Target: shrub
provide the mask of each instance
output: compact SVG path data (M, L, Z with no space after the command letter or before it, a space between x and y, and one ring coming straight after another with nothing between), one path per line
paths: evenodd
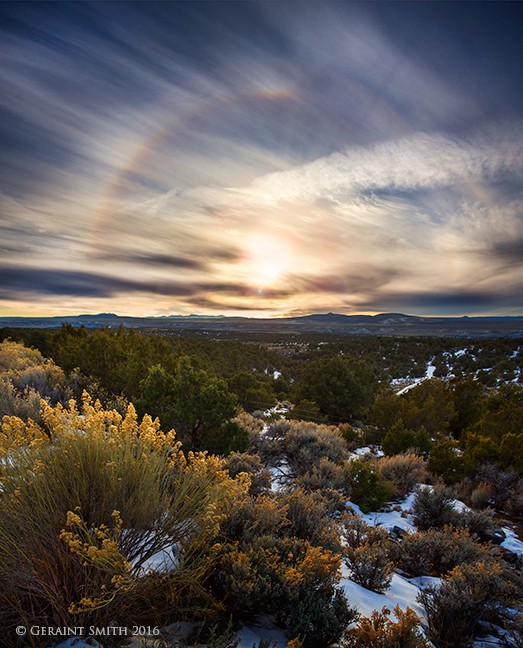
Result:
M353 514L348 514L343 517L341 524L341 534L346 546L343 550L344 562L351 571L353 580L367 589L380 593L384 592L390 586L393 574L394 564L389 557L389 553L392 547L387 530L382 527L369 525L360 516Z
M338 426L338 430L342 437L347 443L350 448L353 449L362 445L363 445L363 436L360 430L352 426L348 423L343 423Z
M322 593L312 589L305 592L301 598L292 600L287 610L288 614L286 621L286 630L288 634L305 637L303 644L297 644L296 648L301 645L305 648L315 648L319 646L329 646L341 636L347 625L356 619L357 614L355 609L348 607L347 602L343 595L342 590L336 589L334 595L329 599Z
M378 544L366 543L357 548L347 548L344 552L344 562L351 571L351 579L363 587L370 590L381 594L390 587L394 571L394 564L389 560L386 548Z
M511 515L519 517L523 517L523 483L518 483L513 490L512 494L510 498L507 503L507 507L508 511Z
M0 343L0 419L4 416L16 416L26 421L30 418L37 423L41 423L41 409L40 400L44 398L54 404L64 397L67 391L66 379L63 371L50 360L45 360L37 350L25 348L22 344L6 340Z
M3 630L8 630L22 621L29 625L81 626L136 623L136 613L130 612L135 606L151 619L154 607L181 609L181 594L198 588L203 571L201 563L189 568L183 556L190 553L191 542L216 524L221 504L241 486L229 479L220 460L200 455L183 456L174 440L174 432L164 434L147 415L139 426L132 405L124 419L116 412L103 411L98 403L93 406L86 394L82 415L77 411L73 400L68 410L43 404L44 423L50 432L50 439L37 426L14 419L5 419L2 427L4 436L11 442L0 464L2 495L0 499L0 606ZM159 551L172 556L173 545L184 551L171 561L171 572L165 574L160 597L154 593L161 580L154 574L148 577L142 568Z
M336 463L340 461L346 456L347 450L346 443L336 428L304 422L292 422L283 440L283 447L288 464L294 477L302 475L309 471L325 457Z
M515 470L511 470L502 471L497 465L490 463L486 463L476 467L476 478L490 488L491 498L493 505L496 510L502 510L509 503L518 487L523 481Z
M344 468L334 463L330 460L326 458L322 458L317 466L313 466L312 470L297 478L295 481L296 486L308 492L316 492L323 498L326 503L329 514L343 511L346 506L347 498L345 494L345 472Z
M229 475L233 478L243 472L249 475L251 482L249 489L249 493L254 496L258 495L271 489L271 474L263 465L259 456L236 452L230 455L226 461L226 466L229 472Z
M457 442L453 440L442 440L431 449L427 465L428 470L435 475L442 478L447 485L452 485L462 480L466 472L465 462L461 454L461 451Z
M220 526L220 536L232 542L244 541L249 542L263 535L282 537L294 537L309 541L315 546L321 546L337 551L339 547L337 528L334 521L326 515L326 506L321 496L298 489L276 495L268 493L254 497L244 495L228 502L224 509Z
M267 493L254 498L244 493L226 502L219 528L201 544L201 555L215 566L209 582L214 599L223 601L225 614L231 614L236 621L249 621L261 614L276 615L277 621L293 636L305 636L305 646L327 645L339 637L344 627L354 616L342 594L336 590L341 559L337 525L326 514L325 504L319 495L297 490L277 494Z
M324 499L318 493L307 493L299 488L279 495L280 502L286 509L286 517L290 524L285 529L285 534L307 540L315 546L319 546L336 551L340 549L337 528L334 522L328 515L328 509Z
M486 559L488 555L488 548L474 541L466 529L455 529L446 526L443 530L431 529L426 532L420 532L408 534L403 537L400 544L401 551L398 566L407 573L414 576L428 575L443 576L460 564L473 564Z
M393 612L398 622L392 622L388 617L390 610L384 607L380 613L375 609L370 618L365 617L360 620L357 626L346 631L342 644L342 648L429 648L429 644L419 630L420 620L409 606L404 613L397 604Z
M345 466L348 470L348 474L346 478L347 489L350 495L350 500L359 506L364 513L379 510L386 502L390 500L394 492L394 486L389 482L381 481L378 471L371 462L357 459L346 463Z
M39 351L35 349L27 348L21 343L15 342L9 339L0 342L0 373L4 374L8 372L13 372L18 373L44 364L44 359Z
M40 422L41 396L37 391L31 388L27 387L21 392L15 388L12 382L6 379L0 379L0 419L6 416L15 416L27 422L29 418L38 423Z
M250 441L250 445L256 444L260 434L263 429L263 422L253 415L243 411L240 411L238 415L232 420L240 425L244 429L249 433Z
M127 398L120 394L110 392L109 390L102 386L100 382L93 378L84 376L77 367L69 375L67 379L67 386L72 396L76 400L78 408L82 406L82 401L83 393L88 392L94 402L98 400L106 410L117 410L124 418L128 410L129 402Z
M487 508L490 502L492 494L492 490L490 486L484 482L480 482L478 486L472 491L470 499L472 507L476 509L482 509Z
M342 518L340 523L341 531L341 536L345 544L351 548L358 548L368 543L372 544L385 543L389 541L389 533L384 527L371 525L364 521L362 516L351 512L345 514Z
M428 637L440 648L462 648L469 646L474 636L481 629L481 623L499 623L506 614L506 607L512 605L521 595L521 586L515 583L508 569L497 563L484 561L473 565L460 565L447 575L439 586L431 585L421 591L417 600L424 606L428 621Z
M493 513L490 509L480 511L476 511L469 509L465 509L456 513L455 526L466 528L471 534L475 534L497 526Z
M285 536L290 523L287 517L287 510L276 497L268 493L256 497L246 496L239 497L227 502L220 525L220 536L233 543L242 540L248 543L261 536Z
M261 536L250 541L232 544L225 542L212 545L212 556L217 562L217 570L211 581L216 596L223 601L235 619L249 621L261 614L272 614L291 636L305 636L303 646L328 645L340 637L344 627L355 617L355 612L349 608L340 590L336 590L340 560L336 555L320 547L313 547L308 541L295 538L278 538L274 536Z
M409 454L387 457L383 457L378 461L377 465L381 478L394 484L398 496L403 497L407 495L417 484L424 483L427 474L423 458L413 453Z
M456 512L454 508L454 497L453 492L450 488L442 486L435 486L434 488L424 487L420 487L417 492L411 510L414 525L421 530L425 530L433 527L440 528L446 525L455 523L456 517Z
M284 457L285 453L284 444L284 439L287 432L291 427L291 422L284 420L272 421L264 434L251 435L251 443L250 452L257 452L263 464L267 466L273 467L279 464Z
M383 439L382 444L382 448L386 455L393 455L405 452L411 449L417 449L422 453L428 453L432 446L431 439L423 426L418 432L406 428L401 417L392 426Z

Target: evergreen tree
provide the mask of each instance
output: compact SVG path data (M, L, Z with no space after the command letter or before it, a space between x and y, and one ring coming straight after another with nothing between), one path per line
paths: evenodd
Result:
M193 367L189 358L183 355L178 362L175 374L171 375L159 366L151 367L147 376L140 384L141 397L137 402L140 412L145 411L154 416L159 416L162 423L166 428L173 427L187 449L196 450L207 450L214 453L227 454L233 451L244 451L248 446L249 440L248 433L236 423L231 420L238 412L236 395L230 393L225 382L202 370Z

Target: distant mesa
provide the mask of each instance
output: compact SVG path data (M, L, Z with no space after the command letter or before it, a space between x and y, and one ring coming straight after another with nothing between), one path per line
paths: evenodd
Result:
M84 314L76 316L40 317L0 317L0 327L35 328L57 329L64 323L91 328L123 326L127 328L177 331L181 334L195 332L211 336L215 335L240 336L255 334L286 335L306 334L348 336L376 335L395 336L429 336L470 338L523 337L523 316L501 317L424 317L394 313L382 313L375 315L348 315L330 312L283 318L267 318L230 317L222 315L166 315L154 317L142 317L120 316L112 313Z
M222 319L226 317L226 316L220 314L218 315L205 315L192 314L188 315L175 315L161 316L161 319Z
M88 314L82 314L74 317L78 319L87 320L91 321L94 320L111 320L118 319L117 315L113 313L101 313L96 315ZM60 319L64 319L62 316Z

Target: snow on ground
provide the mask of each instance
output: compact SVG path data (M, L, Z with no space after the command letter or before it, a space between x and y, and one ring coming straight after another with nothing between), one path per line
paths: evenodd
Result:
M290 479L291 471L289 466L286 460L282 460L277 466L273 467L269 467L268 469L272 476L271 483L271 488L272 492L277 492L281 490L289 483Z
M350 579L350 570L342 563L340 584L351 607L356 607L361 616L369 617L374 610L381 611L384 606L390 610L390 618L395 620L392 611L398 603L403 612L409 607L422 619L422 623L426 625L426 616L423 608L416 600L421 588L431 584L439 584L441 579L428 576L409 578L395 572L390 587L384 594L378 594L362 587ZM356 513L362 516L363 520L371 525L380 525L390 531L396 526L411 532L416 531L409 513L416 494L412 493L403 500L382 512L371 512L364 515L358 506L350 502L348 506ZM277 641L278 648L284 648L289 640L283 631L275 627L270 619L262 619L256 624L242 626L239 632L241 639L238 648L252 648L259 645L261 639ZM518 539L514 531L508 527L503 527L507 539L500 546L523 556L523 542ZM69 638L56 648L104 648L93 639L88 642L79 638ZM161 568L173 560L172 554L161 552L148 561L147 568ZM272 485L273 491L281 488L281 478L287 474L289 468L284 464L270 470L273 476ZM488 636L474 642L473 648L490 648L501 645L499 638ZM140 638L136 637L131 641L130 648L141 648L142 644ZM458 511L468 508L462 501L455 500L454 505ZM370 452L370 448L359 448L353 457Z
M145 574L150 570L157 572L171 571L176 568L177 564L176 553L176 546L174 545L167 549L162 549L144 562L140 569L140 574Z
M96 640L92 639L87 640L80 637L72 637L59 644L56 648L103 648ZM46 647L50 648L50 646Z
M349 457L349 460L358 458L356 456L363 456L367 454L372 454L378 458L384 456L383 450L378 449L374 449L367 446L365 447L358 448L353 451Z
M511 528L507 527L503 527L503 531L504 531L506 535L506 539L501 543L501 547L509 550L515 553L523 555L523 541L519 540L515 533Z
M400 510L393 510L381 512L373 512L366 514L362 514L360 508L350 502L349 504L353 511L362 515L363 520L368 524L376 526L381 525L390 531L395 525L409 531L415 532L416 530L407 513L411 508L415 495L411 494L404 500L393 507Z
M436 367L430 364L427 368L425 376L417 379L413 382L397 392L396 391L396 395L401 395L412 389L423 381L432 378L436 369Z
M270 620L266 620L262 625L242 626L239 633L241 635L241 639L238 648L253 648L253 646L257 646L262 639L268 640L277 641L277 646L283 648L286 646L289 640L283 632L274 626Z
M356 607L362 616L370 617L374 610L380 611L385 605L391 612L390 618L394 618L392 612L397 603L404 612L409 606L420 617L425 621L424 609L417 603L416 598L419 592L419 588L430 583L439 583L440 579L433 577L421 577L408 579L398 574L394 574L390 588L383 594L376 593L362 587L350 579L350 570L342 566L342 577L340 584L343 588L350 605Z

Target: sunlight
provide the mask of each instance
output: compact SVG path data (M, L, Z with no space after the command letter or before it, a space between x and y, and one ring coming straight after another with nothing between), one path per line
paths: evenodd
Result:
M266 288L274 286L290 268L292 264L292 249L284 242L275 236L266 234L256 234L249 238L245 245L246 269L249 276L249 282L254 286L258 288Z

